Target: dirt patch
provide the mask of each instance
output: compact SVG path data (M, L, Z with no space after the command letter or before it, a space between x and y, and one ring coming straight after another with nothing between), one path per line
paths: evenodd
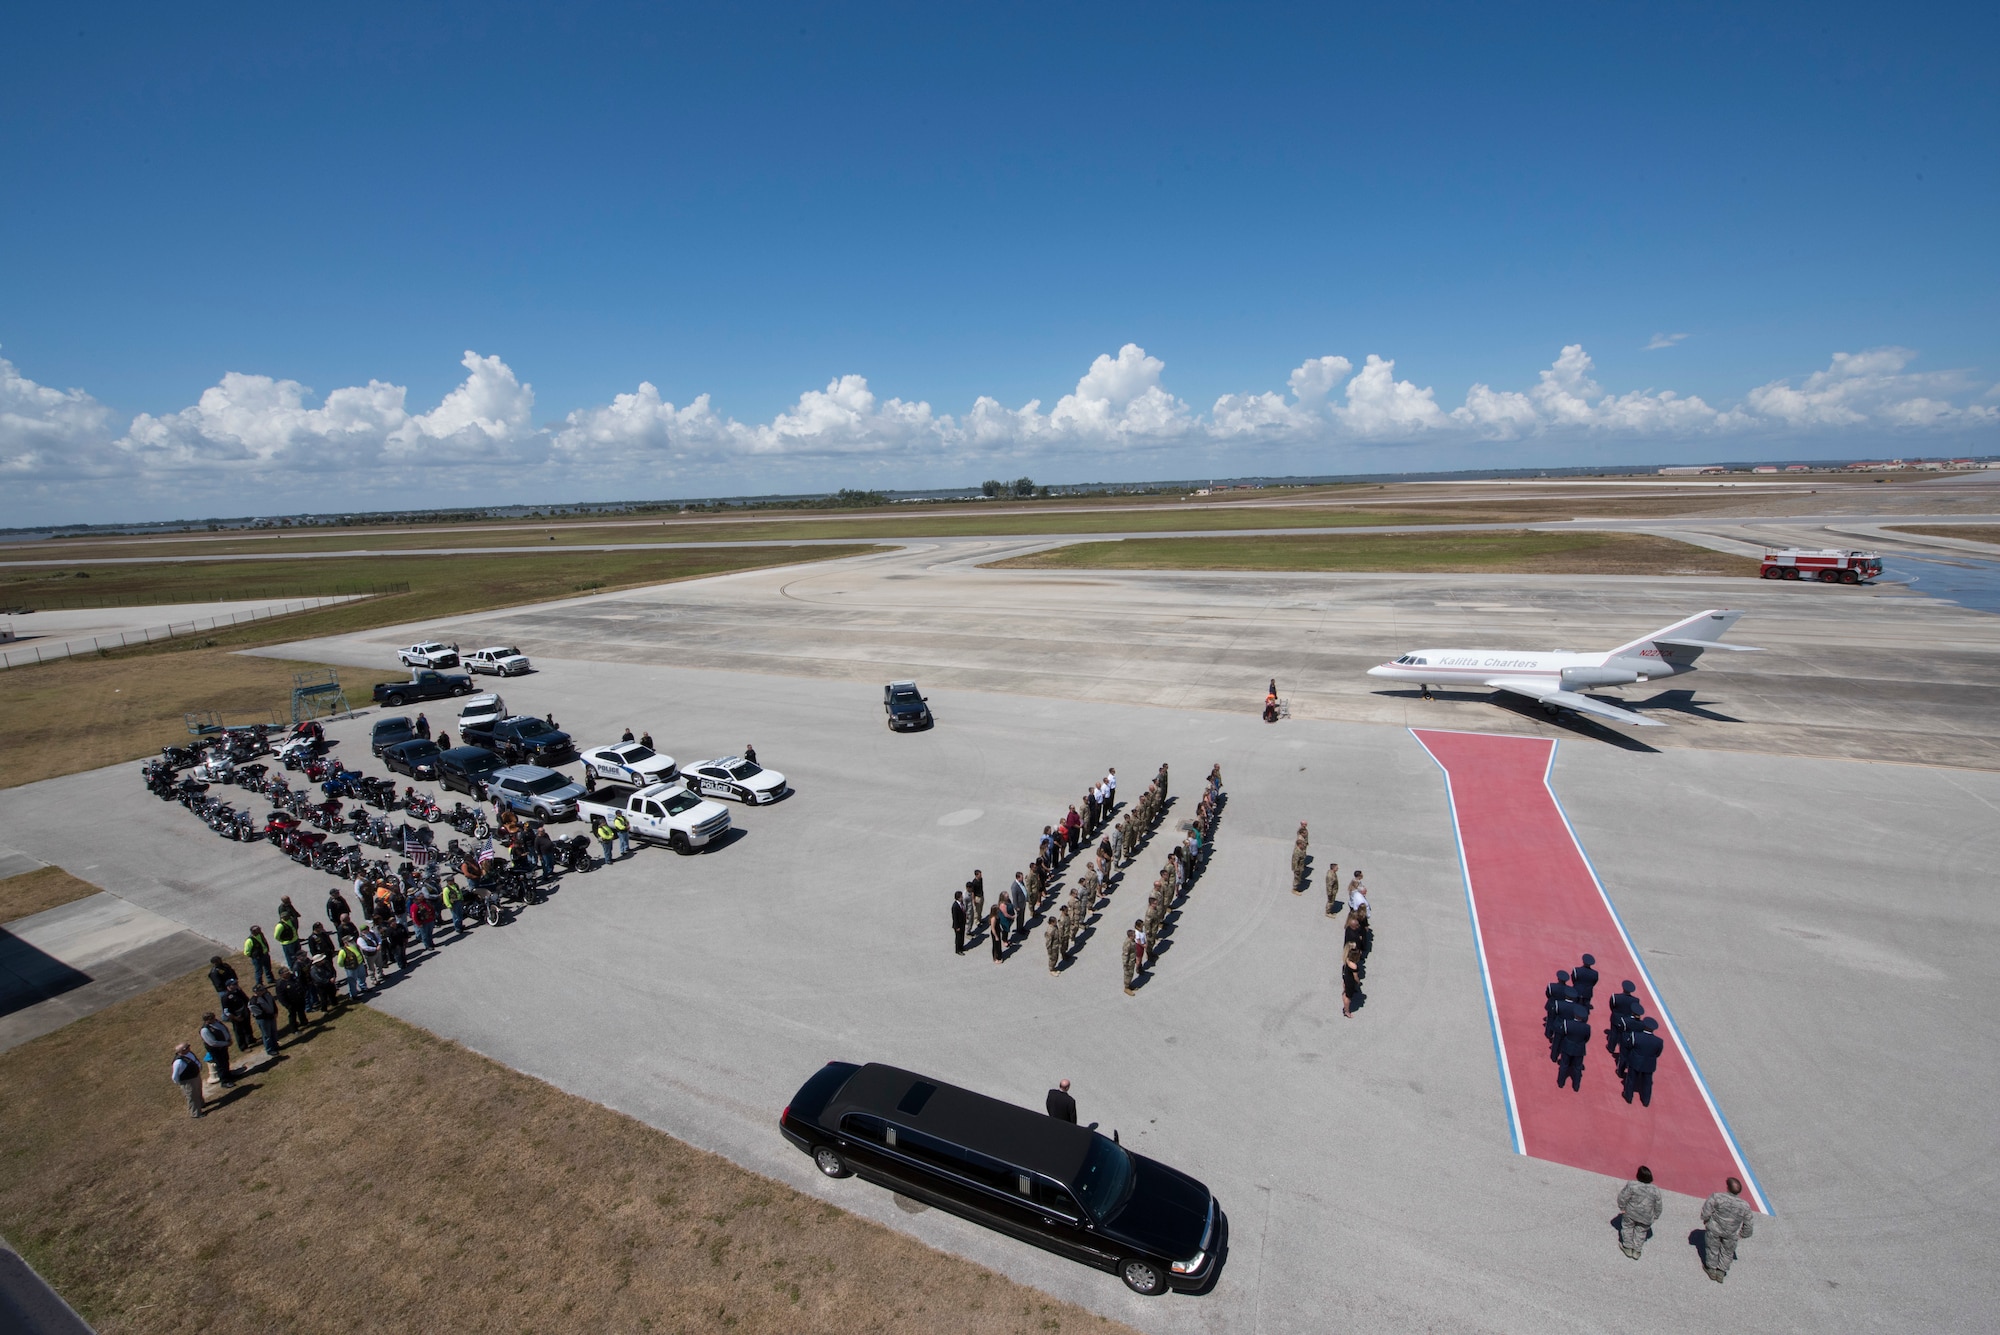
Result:
M411 1331L874 1331L902 1333L1129 1330L790 1189L363 1006L334 1015L267 1071L247 1077L203 1121L191 1121L168 1075L171 1045L191 1032L214 999L203 978L190 975L0 1056L0 1232L105 1335L128 1332Z
M98 887L73 876L59 867L49 866L0 880L0 923L8 923L98 893Z
M1606 573L1611 574L1756 576L1758 562L1655 536L1614 533L1551 533L1507 530L1460 533L1277 536L1153 539L1075 544L991 563L994 567L1060 569L1076 568L1451 573Z

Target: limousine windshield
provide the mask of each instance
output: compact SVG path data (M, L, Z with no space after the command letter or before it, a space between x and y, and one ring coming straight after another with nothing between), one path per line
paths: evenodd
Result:
M1125 1202L1131 1192L1135 1175L1131 1160L1123 1148L1099 1135L1093 1141L1082 1168L1072 1184L1072 1189L1092 1216L1101 1221L1111 1218Z

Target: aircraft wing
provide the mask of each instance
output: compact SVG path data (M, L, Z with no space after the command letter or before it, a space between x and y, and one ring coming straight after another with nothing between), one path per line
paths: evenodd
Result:
M1532 678L1495 677L1485 680L1488 687L1520 695L1537 701L1616 722L1639 726L1666 726L1663 722L1591 698L1578 693L1563 690L1543 680Z

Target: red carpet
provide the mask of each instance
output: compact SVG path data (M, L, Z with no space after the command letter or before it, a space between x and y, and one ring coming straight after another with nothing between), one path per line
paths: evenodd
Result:
M1644 1162L1662 1189L1704 1198L1734 1174L1746 1183L1745 1200L1769 1210L1624 929L1547 783L1556 743L1545 739L1413 729L1415 736L1444 770L1517 1152L1624 1179ZM1593 1038L1579 1091L1558 1087L1544 1032L1544 987L1588 951L1601 975L1590 1009ZM1602 1036L1609 1023L1608 999L1632 979L1648 1016L1658 1018L1664 1046L1649 1107L1627 1103Z

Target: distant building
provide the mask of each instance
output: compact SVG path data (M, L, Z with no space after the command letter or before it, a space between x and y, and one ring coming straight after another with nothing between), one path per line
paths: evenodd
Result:
M1780 471L1777 465L1759 465L1752 468L1752 472L1758 474L1775 474Z
M1658 469L1658 475L1699 475L1726 474L1726 468L1720 465L1684 465L1662 467Z
M1802 464L1785 465L1784 472L1810 472L1810 466Z

